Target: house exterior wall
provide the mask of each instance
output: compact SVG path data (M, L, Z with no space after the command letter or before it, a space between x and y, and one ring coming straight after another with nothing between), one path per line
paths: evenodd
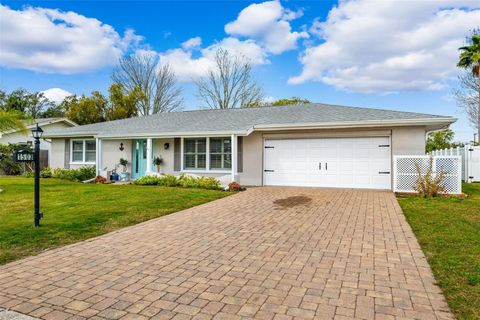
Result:
M51 139L51 150L50 161L50 165L52 169L59 168L66 168L65 163L65 156L66 152L65 147L65 139Z
M391 155L425 155L425 127L419 126L417 127L401 127L370 129L303 130L289 131L256 131L243 138L243 170L237 174L236 180L243 185L250 186L261 186L263 182L263 167L264 139L324 138L383 136L391 136ZM120 158L126 158L129 162L128 171L131 172L133 140L125 139L121 140L102 140L102 169L106 167L110 170L114 169ZM154 147L153 158L160 155L164 161L159 173L179 175L180 171L174 171L174 139L162 139L153 139ZM66 146L65 139L52 139L52 149L51 166L54 168L58 167L67 168L77 168L83 165L70 164L65 160ZM209 173L186 171L191 175L199 175L218 178L224 185L229 183L232 175L228 172L207 172ZM123 143L124 151L119 150L120 143ZM169 148L165 151L164 144L169 143ZM152 165L152 170L156 172L157 168Z
M159 156L163 159L163 163L160 169L160 173L170 174L174 174L174 138L170 139L154 139L154 145L155 143L154 151L152 159ZM167 142L170 145L166 151L164 147ZM152 170L157 172L156 166L152 165Z
M421 155L425 154L425 127L420 126L416 127L402 127L371 129L366 129L362 130L356 129L343 129L327 130L323 129L317 130L273 131L255 132L244 138L243 163L244 171L238 174L238 182L247 186L261 186L263 183L263 143L264 139L284 139L307 138L328 138L351 137L386 136L391 136L391 145L392 155Z
M127 171L131 172L132 156L132 140L126 139L122 140L101 140L102 150L102 164L100 169L104 170L105 166L109 172L115 169L118 164L117 170L122 171L124 167L119 165L120 158L128 159ZM124 150L122 152L119 148L121 143L123 143Z
M3 134L0 138L0 143L5 144L10 143L14 144L21 143L25 143L31 141L33 146L34 137L33 139L30 129L26 135L20 132L16 132L8 134ZM63 122L59 122L55 123L42 125L42 128L45 132L49 130L65 128L70 126ZM51 150L51 143L49 139L40 139L40 150Z
M424 127L400 127L392 129L392 155L425 155L426 139L426 131Z

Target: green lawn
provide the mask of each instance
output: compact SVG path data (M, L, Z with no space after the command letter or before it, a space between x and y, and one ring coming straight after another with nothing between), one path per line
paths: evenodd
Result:
M418 197L399 197L399 202L427 258L435 276L447 299L450 306L459 319L480 319L480 183L463 185L464 192L468 195L465 199L449 198L441 198L425 199Z
M121 186L85 184L54 179L41 179L41 210L44 214L40 229L33 227L33 179L18 177L0 177L0 189L4 190L0 195L0 264L31 255L37 254L43 250L76 242L144 221L224 197L231 193L220 191L147 186L125 185Z

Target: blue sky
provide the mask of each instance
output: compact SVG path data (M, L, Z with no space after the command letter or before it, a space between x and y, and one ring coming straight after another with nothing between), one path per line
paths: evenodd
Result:
M458 140L466 141L472 138L473 130L451 96L459 72L455 66L458 48L470 30L480 25L480 2L451 0L432 1L368 0L346 0L339 3L335 1L175 1L42 1L22 2L3 1L0 14L0 88L8 91L21 87L31 91L41 91L57 88L76 94L87 94L94 90L106 91L110 84L110 73L119 56L139 51L148 51L158 55L162 62L172 65L184 90L186 109L200 108L191 80L208 70L212 52L220 46L242 54L253 60L255 76L264 86L266 95L271 98L298 96L317 102L381 108L450 115L460 118L453 127ZM64 91L46 91L58 97Z

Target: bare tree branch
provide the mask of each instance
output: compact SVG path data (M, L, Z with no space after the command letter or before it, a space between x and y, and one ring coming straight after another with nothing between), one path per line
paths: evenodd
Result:
M198 92L197 94L200 100L204 102L208 108L215 109L222 109L246 107L257 105L262 101L264 95L262 89L255 80L252 75L252 67L250 62L243 56L231 56L228 51L223 49L218 49L215 56L215 64L214 68L210 70L206 76L196 81L195 82Z
M182 93L181 89L176 86L176 79L174 73L169 64L164 64L158 68L156 77L155 81L156 89L154 99L153 109L153 113L166 112L176 111L182 109L183 103Z
M176 80L175 75L169 65L160 66L158 56L151 54L139 54L137 53L120 59L119 65L114 71L112 75L112 80L117 83L122 84L126 90L130 92L139 88L144 94L144 98L139 102L138 111L140 115L144 115L181 110L183 104L183 100L181 96L181 91L176 85Z
M477 131L480 140L480 78L471 72L466 72L465 74L459 77L460 83L460 88L454 91L454 93L457 103L465 112L469 121L472 125Z

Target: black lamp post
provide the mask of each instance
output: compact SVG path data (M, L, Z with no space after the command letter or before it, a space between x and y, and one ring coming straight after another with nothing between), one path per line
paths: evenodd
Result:
M40 177L40 138L42 137L43 131L38 125L38 122L35 127L32 131L32 135L35 140L34 145L35 143L34 152L34 210L34 224L36 228L40 226L41 213L40 212L40 185L39 181Z

